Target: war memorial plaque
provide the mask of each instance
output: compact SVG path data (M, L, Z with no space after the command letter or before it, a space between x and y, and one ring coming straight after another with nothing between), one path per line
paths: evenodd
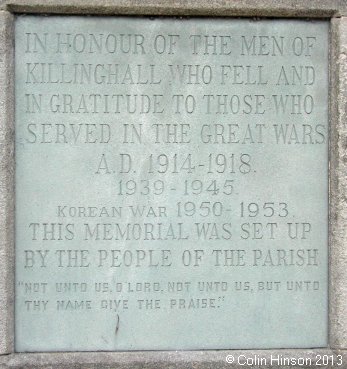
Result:
M293 20L176 19L110 17L53 17L26 16L16 18L15 39L16 168L16 252L15 351L80 351L292 348L327 347L328 340L328 22Z

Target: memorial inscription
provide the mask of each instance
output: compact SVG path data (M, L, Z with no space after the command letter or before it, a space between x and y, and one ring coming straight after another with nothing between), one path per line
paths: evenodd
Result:
M16 18L15 44L16 131L16 351L61 351L268 348L327 347L328 193L328 23L324 21L211 19L155 19L116 17L48 17L26 16Z

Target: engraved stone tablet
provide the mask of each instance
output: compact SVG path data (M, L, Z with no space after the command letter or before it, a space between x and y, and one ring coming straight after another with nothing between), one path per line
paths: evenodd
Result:
M17 18L15 42L16 128L16 351L59 351L272 348L320 347L327 345L328 163L328 23L323 21L209 19L169 19L25 16Z

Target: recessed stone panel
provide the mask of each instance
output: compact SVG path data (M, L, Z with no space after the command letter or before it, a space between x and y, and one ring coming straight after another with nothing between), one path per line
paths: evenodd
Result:
M328 308L328 23L324 21L222 19L160 19L117 17L50 17L26 16L16 18L15 49L16 148L16 351L77 351L306 348L327 346Z

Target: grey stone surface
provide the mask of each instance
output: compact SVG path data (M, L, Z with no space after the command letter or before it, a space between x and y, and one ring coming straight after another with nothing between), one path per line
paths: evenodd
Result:
M296 17L313 16L338 16L346 14L346 1L264 1L260 2L240 1L229 2L221 1L197 2L187 1L178 2L168 1L158 2L128 1L116 2L102 1L102 7L94 1L28 1L1 1L1 7L10 11L27 12L79 13L90 14L131 14L212 15L277 16L282 17L291 16ZM226 364L223 357L229 352L217 351L200 352L86 353L11 354L0 357L0 368L76 369L105 368L162 368L166 366L173 368L240 368L235 364ZM331 197L332 207L330 224L332 232L331 241L337 243L331 247L330 284L330 339L332 347L346 347L346 283L346 225L344 187L345 175L344 164L346 160L344 152L346 146L343 140L338 141L339 135L335 130L332 140L332 154L334 147L340 147L336 157L332 156L331 166L332 172L337 174L337 178L331 177ZM342 105L346 103L346 90L341 73L335 69L332 87L332 122L338 121L338 125L345 136L343 121L347 119ZM9 353L12 349L12 303L1 307L1 315L7 317L1 322L0 342L5 348L2 352ZM331 65L336 66L334 57L339 57L340 62L339 67L341 71L344 67L345 54L339 52L342 46L341 41L346 39L338 33L342 31L346 34L345 19L333 19L332 40L334 44ZM12 258L0 261L2 276L6 275L6 281L0 280L1 295L5 297L5 303L9 302L8 287L12 290L13 276L7 266L12 262ZM289 355L311 357L317 353L330 355L332 351L312 350L292 350ZM333 351L344 356L344 366L330 365L326 368L347 368L347 351ZM1 22L2 28L13 15L2 11ZM2 233L6 229L5 237L13 246L13 240L7 229L0 227ZM268 357L270 351L256 351L257 354ZM275 351L284 355L289 350ZM340 85L342 89L341 93L335 90ZM261 368L274 368L274 366L265 365ZM12 37L6 38L1 41L9 41ZM336 212L342 210L342 217ZM7 194L5 204L9 203ZM313 365L306 368L318 367ZM7 81L10 74L6 74ZM10 191L10 205L12 200ZM1 87L0 96L3 96ZM253 350L246 353L255 353ZM261 367L256 364L254 368Z
M332 44L331 67L332 86L331 101L331 145L330 149L331 157L331 171L330 176L331 180L330 195L331 206L330 223L331 227L330 256L330 345L334 348L347 348L347 246L347 158L346 154L347 144L347 58L347 18L332 19Z
M347 351L317 350L283 350L263 351L259 350L253 351L188 351L134 352L106 353L102 352L94 353L58 353L36 354L15 354L0 358L1 369L20 369L24 368L47 369L151 369L159 368L182 369L238 369L242 368L265 369L297 369L301 368L310 369L321 367L325 369L347 369ZM323 357L330 362L325 364L321 361ZM292 359L290 366L285 360ZM229 355L229 363L225 360ZM249 359L249 365L244 364ZM306 365L301 361L306 359ZM275 360L282 360L281 362Z
M160 0L156 1L150 0L104 0L100 2L93 0L62 0L58 1L52 0L0 0L0 8L13 12L26 13L53 13L76 14L106 14L113 15L117 14L148 15L221 16L281 17L327 17L347 15L347 7L346 0L333 0L329 1L323 0L300 1L280 0L279 1L269 0L258 1L232 0L225 1L219 0L208 1L192 0L187 1L183 0Z
M0 12L0 354L8 353L13 351L13 312L14 308L13 304L14 296L14 265L13 261L14 255L14 108L13 73L14 65L13 42L13 15L7 12Z
M16 334L16 351L52 351L216 349L302 348L327 346L328 314L327 278L328 260L328 22L292 20L200 19L93 18L24 16L16 19ZM120 39L123 32L142 41L141 46L113 50L111 40ZM187 112L177 108L175 96L194 98L195 108ZM161 96L157 112L145 99L145 109L138 101L140 96ZM141 140L125 138L129 125L142 131ZM67 258L82 249L88 260L82 265ZM167 51L162 51L163 35L175 35L175 41ZM131 156L131 170L120 170L121 155ZM101 101L108 97L108 105L95 107L92 98L97 90ZM94 69L95 79L82 77L80 67ZM166 134L184 122L185 136ZM71 38L72 49L59 42L67 37L59 33L62 27ZM39 109L26 102L31 95L41 96ZM59 286L73 282L85 287L66 291ZM103 38L101 49L90 43L90 35ZM63 106L64 95L72 99L72 107L67 109ZM187 262L187 257L198 251L199 261ZM246 49L245 43L259 44L260 34L263 46ZM36 37L45 37L47 46L38 46ZM37 256L39 251L47 255L44 266ZM101 281L108 286L102 293L96 287ZM188 79L186 64L192 61L192 73ZM40 66L51 67L49 75L41 73ZM155 78L149 82L149 66L153 66ZM134 208L145 209L155 209L140 215ZM203 77L195 78L198 67L204 70ZM278 108L280 98L286 101L286 109ZM226 131L222 138L215 135L215 129ZM44 284L45 288L34 290L34 282ZM283 46L272 49L272 38ZM156 192L152 186L159 181L162 189ZM222 38L223 47L210 45ZM122 211L112 216L111 206ZM293 67L300 77L291 78ZM119 78L114 78L116 59ZM137 82L138 65L143 69ZM92 205L95 215L87 215ZM207 33L211 26L216 37ZM161 261L163 250L168 260ZM261 124L264 134L257 134Z

